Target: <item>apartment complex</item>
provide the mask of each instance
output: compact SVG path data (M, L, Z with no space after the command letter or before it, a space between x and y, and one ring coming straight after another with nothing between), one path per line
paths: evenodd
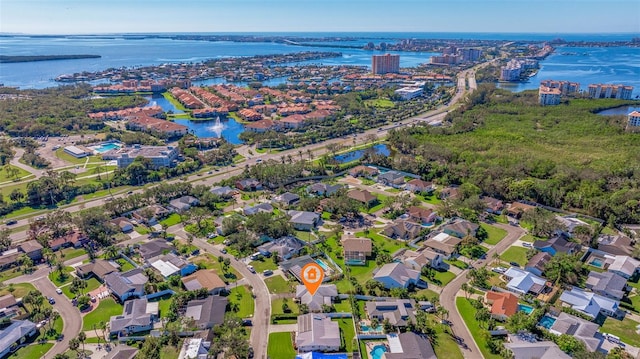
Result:
M179 152L177 147L169 146L148 146L135 145L118 150L114 154L110 154L110 159L115 159L119 168L124 168L133 163L136 158L141 157L149 159L153 168L170 167L174 167L178 159Z
M398 55L384 54L386 55L372 55L372 70L373 74L399 73L400 63L400 56Z
M628 114L628 126L631 126L636 127L640 126L640 112L638 111L634 111Z
M431 64L446 65L453 65L461 63L469 62L473 62L479 60L482 55L482 50L473 48L461 48L459 49L454 46L450 46L443 49L441 56L433 56L429 59Z
M560 103L561 95L561 90L557 88L548 87L540 85L539 90L539 104L543 106L557 105Z
M620 84L616 85L608 84L589 84L588 89L589 97L594 98L608 98L623 99L627 100L631 99L631 97L633 90L633 86L627 86Z
M543 80L540 84L541 87L547 87L553 89L559 89L562 95L566 95L571 93L575 93L580 91L580 84L576 82L565 81L551 80Z
M527 70L534 69L538 67L538 61L531 59L511 59L506 65L501 68L500 77L500 81L518 81L522 73Z

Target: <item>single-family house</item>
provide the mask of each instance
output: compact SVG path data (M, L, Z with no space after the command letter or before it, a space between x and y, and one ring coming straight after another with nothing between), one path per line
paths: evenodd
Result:
M614 255L631 256L633 249L634 244L631 239L627 236L618 234L618 235L601 234L597 239L598 245L597 249L603 252Z
M0 330L0 358L3 358L16 349L19 345L23 343L29 338L33 336L38 332L36 324L28 320L13 320L9 325L1 329Z
M136 210L132 213L132 217L140 222L145 223L150 226L156 225L159 221L168 216L171 212L166 208L158 204L154 204L143 208Z
M291 217L289 221L295 229L303 231L310 231L314 229L318 224L320 220L320 216L318 213L305 211L290 210L286 213Z
M381 183L387 186L398 188L404 185L405 181L404 176L401 172L395 171L388 171L377 176L377 182Z
M219 187L221 186L211 187L210 192L213 194L219 196L223 198L231 198L236 192L237 191L231 188L232 187L227 186Z
M418 223L422 225L429 226L435 223L438 218L437 214L431 209L416 206L412 206L408 208L407 213L411 221Z
M295 277L298 281L302 283L301 271L304 266L310 263L318 263L308 255L304 255L299 257L295 257L285 261L280 262L279 265L284 273L289 273ZM325 270L325 277L324 281L329 281L330 279Z
M128 346L124 344L120 344L116 346L113 346L110 352L103 357L103 359L135 359L136 354L139 350L136 348Z
M191 318L195 321L195 325L200 329L208 329L223 323L226 309L228 302L227 298L223 296L213 295L203 299L198 299L189 301L184 316L187 318Z
M157 302L148 302L146 298L136 299L125 302L123 308L123 315L112 316L109 323L110 335L121 337L152 330L153 328L153 323L157 320L159 303Z
M286 236L264 243L257 248L258 252L265 256L269 256L273 255L277 256L280 260L285 260L289 259L300 252L301 249L305 246L305 242L293 236Z
M339 351L341 343L340 331L338 323L333 321L327 315L312 313L302 315L298 316L297 323L298 327L295 339L295 345L299 352L306 352L317 351L324 352Z
M130 220L125 217L118 217L116 218L111 220L110 222L119 228L123 233L127 233L133 231L134 227Z
M407 288L412 285L417 285L420 280L420 271L414 270L401 263L388 263L383 266L374 274L373 279L382 283L386 289L399 288Z
M439 194L439 198L443 200L453 200L459 197L460 195L460 190L458 186L453 185L445 187L441 190Z
M567 237L572 237L574 229L579 226L590 227L588 223L574 217L570 217L556 216L555 218L557 219L561 226L556 232L557 234L566 236Z
M286 206L290 206L295 204L300 201L300 196L296 194L290 192L286 192L284 193L279 195L274 198L273 202L282 204L282 205Z
M16 316L20 313L19 305L15 297L11 293L0 297L0 318L4 319L8 319L12 318Z
M106 275L104 280L106 285L113 295L122 302L124 302L130 298L142 297L145 293L145 285L148 281L148 279L141 268L137 268L123 273L117 272L113 272Z
M347 197L348 197L357 201L369 207L373 205L378 202L378 198L367 190L363 190L356 189L352 190L347 193Z
M627 279L631 278L632 276L640 270L640 261L625 255L616 255L612 263L608 266L607 270L610 272L615 273Z
M443 226L442 229L443 232L455 237L459 238L463 238L468 235L474 237L476 237L479 226L478 224L462 219L457 219L452 222Z
M26 255L36 263L42 259L42 251L43 247L38 241L34 240L30 240L28 241L22 242L17 245L18 250Z
M409 191L416 193L431 193L433 192L435 188L434 187L433 182L426 181L419 179L410 179L406 184L404 188Z
M387 340L389 343L389 351L383 354L383 359L437 359L433 348L429 340L425 335L421 335L413 332L408 331L403 333L391 333L387 335Z
M206 341L202 338L188 338L185 339L180 352L177 357L180 359L206 359L210 358L209 351L211 345L211 341Z
M367 301L365 304L365 309L369 319L376 319L381 323L386 319L388 319L390 324L397 327L405 327L410 322L415 320L416 302L412 299L387 299L383 301Z
M621 314L619 307L619 301L606 297L597 294L592 292L587 292L582 289L574 287L570 290L565 290L560 297L560 301L573 309L583 313L592 318L596 318L600 314L613 317L619 317Z
M311 194L328 197L338 192L343 186L339 184L333 185L325 183L319 182L320 183L315 183L307 187L307 192Z
M330 306L333 304L333 300L339 295L335 284L321 284L313 295L310 293L305 285L297 285L295 299L301 304L306 304L310 312L323 312L323 306Z
M166 254L157 256L148 260L147 263L161 274L165 278L175 275L179 275L181 277L194 273L198 268L195 264L187 262L187 261L173 253L168 253Z
M548 253L553 256L557 253L573 254L579 252L581 248L580 244L566 240L563 236L558 235L545 241L541 240L536 240L533 245L534 248L540 251Z
M453 254L457 253L458 246L462 241L462 239L450 235L446 233L440 233L428 239L424 242L424 246L439 254L443 255L445 259L449 259Z
M112 264L108 261L98 258L88 263L80 265L76 268L76 272L79 278L88 278L92 276L99 280L100 282L104 282L105 276L111 273L118 271L118 268Z
M621 300L629 289L626 283L627 279L613 272L599 272L591 271L586 281L586 288L597 294L617 300Z
M264 202L266 203L260 203L253 206L247 206L242 209L244 215L254 215L258 213L272 213L274 209L272 205L269 203Z
M242 180L237 180L235 183L236 188L243 191L253 191L262 190L263 186L261 182L256 179L240 179Z
M366 265L367 257L370 257L372 253L372 243L371 239L364 237L347 236L342 239L342 245L344 253L344 260L346 265Z
M174 199L169 202L169 208L176 212L181 213L189 210L190 208L199 204L199 200L192 196L187 195Z
M514 202L507 206L506 210L508 215L511 216L515 218L519 218L523 215L522 214L528 211L533 210L537 207L519 202Z
M548 287L544 278L539 277L534 274L515 267L511 267L503 274L508 280L506 289L517 294L524 295L529 293L535 295L545 292Z
M390 238L404 240L412 240L418 237L423 229L421 225L407 220L397 219L389 224L385 226L381 233Z
M56 251L62 248L66 248L70 247L79 248L83 246L88 240L88 237L84 233L77 231L72 231L72 232L57 238L48 241L49 246L51 250Z
M511 351L513 355L513 359L570 359L573 358L561 350L558 345L551 341L546 341L524 340L516 336L509 336L509 342L504 344L505 347Z
M349 170L349 174L353 177L359 177L361 176L367 178L371 178L379 173L378 169L375 167L369 166L359 165Z
M537 252L527 263L524 268L525 270L538 276L542 276L545 267L547 263L551 260L552 256L545 252Z
M497 320L503 321L507 320L510 316L514 315L518 310L518 302L519 298L515 295L511 293L488 291L485 296L486 302L491 305L490 311L491 317Z
M148 242L139 245L138 251L144 260L147 261L152 258L156 257L160 255L170 253L174 251L174 247L165 241L166 240L159 239Z
M214 294L221 294L225 290L226 286L225 282L219 277L215 270L211 269L208 270L204 269L203 270L199 270L194 273L187 276L180 278L185 288L189 291L199 290L203 288L207 289L209 293Z
M485 211L492 214L501 214L505 206L503 202L500 200L492 197L484 196L483 195L482 200L485 205Z
M581 318L562 312L561 312L549 330L552 334L559 335L564 334L575 338L584 343L588 352L594 352L599 351L600 347L603 342L603 336L598 333L599 325Z

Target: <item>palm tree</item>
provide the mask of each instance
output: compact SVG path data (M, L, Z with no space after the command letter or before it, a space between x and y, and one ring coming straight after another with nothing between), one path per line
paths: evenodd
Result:
M468 284L468 283L464 282L466 283L462 283L461 288L464 292L466 300L467 299L469 299L470 289L471 289Z
M107 259L112 259L117 257L118 255L118 248L112 245L112 246L107 247L105 250L105 255Z
M70 340L69 345L69 349L77 352L77 357L80 357L80 354L78 350L80 346L79 340L76 338L74 338Z
M82 347L83 353L85 350L85 345L86 335L82 330L78 335L78 340L82 343Z

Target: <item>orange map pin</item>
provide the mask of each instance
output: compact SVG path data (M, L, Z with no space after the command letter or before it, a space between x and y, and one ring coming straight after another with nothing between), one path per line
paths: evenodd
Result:
M314 295L317 290L322 283L324 278L324 272L322 268L317 263L313 262L306 265L302 268L301 274L302 281L305 286L311 295Z

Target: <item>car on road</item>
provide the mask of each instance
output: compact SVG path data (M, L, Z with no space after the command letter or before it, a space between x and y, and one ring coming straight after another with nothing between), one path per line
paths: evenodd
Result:
M55 339L58 341L62 341L64 338L64 334L59 334L57 338Z
M256 273L255 269L252 265L248 265L248 268L250 272L255 273Z
M520 267L520 264L514 261L511 261L509 264L515 267Z
M9 220L8 220L4 223L7 225L12 225L17 224L17 220L13 219Z
M133 194L133 191L128 191L127 194L129 195Z
M256 161L257 163L262 162L262 159L257 159Z
M62 292L61 288L57 288L56 291L57 294L62 294Z
M248 358L250 359L254 358L254 349L251 347L249 347L248 354Z
M49 303L53 305L54 303L55 305L55 299L53 297L49 297L48 300Z
M226 254L227 254L227 251L224 247L221 251L221 253Z
M214 172L212 171L208 171L207 174L211 174Z

